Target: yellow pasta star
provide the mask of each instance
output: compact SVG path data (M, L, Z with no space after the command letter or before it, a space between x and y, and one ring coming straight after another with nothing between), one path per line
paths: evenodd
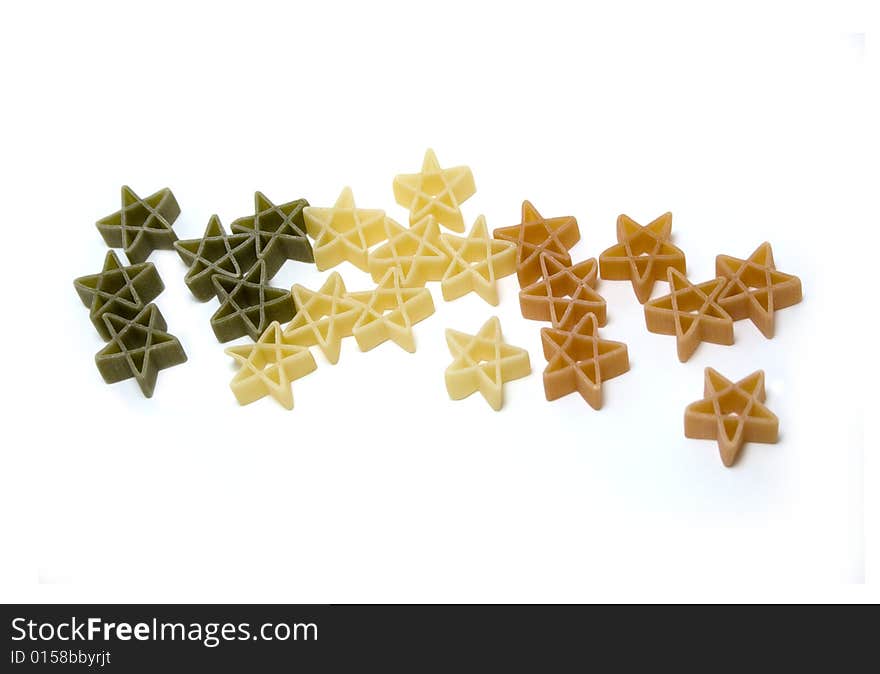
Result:
M440 281L449 263L449 257L442 246L439 227L432 216L428 216L408 229L388 218L386 223L389 233L389 240L369 254L369 269L374 281L378 282L389 268L397 268L401 274L401 284L406 287L422 287L428 281Z
M318 291L312 291L298 284L293 286L291 293L297 308L297 313L284 329L284 338L286 343L306 347L318 344L328 361L334 364L338 362L342 338L351 336L354 325L362 311L360 305L347 297L344 282L338 272L333 272Z
M440 282L444 300L451 301L473 291L491 305L497 305L499 301L496 280L516 272L516 255L517 247L515 243L492 238L488 233L485 217L481 215L477 219L467 237L460 237L449 234L441 234L441 240L451 260Z
M361 305L361 314L354 326L353 333L361 351L367 351L390 339L409 352L414 352L416 348L412 326L434 313L434 306L430 291L426 288L405 288L401 286L399 270L393 268L388 270L374 291L351 293L347 296Z
M449 329L446 332L447 345L455 361L447 368L445 376L447 391L452 399L459 400L479 391L494 410L499 410L503 403L503 383L526 376L531 372L528 352L524 349L503 343L500 322L497 317L492 317L480 329L475 336Z
M370 247L386 239L385 214L382 210L356 208L352 190L346 186L332 208L308 207L304 209L304 220L309 235L314 239L313 252L317 268L322 271L333 267L347 260L363 271L368 271L368 252Z
M285 343L280 325L277 321L272 323L254 344L227 348L225 352L236 360L242 366L230 382L230 387L239 403L245 405L269 395L287 409L293 409L292 382L314 371L317 367L314 358L308 348Z
M410 224L416 223L429 215L433 215L437 222L457 232L463 232L465 228L463 219L459 208L460 204L475 193L474 179L470 168L466 166L459 166L446 169L441 168L433 150L428 149L425 154L421 173L396 175L393 186L396 202L410 211Z

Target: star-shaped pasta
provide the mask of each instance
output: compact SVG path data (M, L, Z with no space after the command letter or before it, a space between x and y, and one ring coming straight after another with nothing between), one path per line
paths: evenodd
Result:
M396 202L410 211L410 224L417 223L427 216L432 215L438 223L457 232L463 232L465 228L459 205L475 193L474 179L471 170L466 166L459 166L446 169L441 168L433 150L428 149L425 154L421 173L397 175L392 183Z
M294 405L291 383L296 380L314 371L317 367L314 358L308 348L286 343L279 323L274 320L254 344L229 347L224 351L239 363L240 368L229 384L239 404L246 405L269 395L287 409L292 409Z
M441 288L444 299L450 301L458 298L470 292L475 292L491 305L497 305L499 301L496 280L514 273L516 269L516 245L510 242L491 238L488 233L485 217L480 214L466 238L448 234L441 234L441 240L449 256L450 261L441 281Z
M452 399L459 400L479 391L494 410L500 410L503 404L503 383L530 375L531 369L528 352L524 349L507 344L503 341L500 323L498 317L491 317L474 336L447 328L446 333L447 344L454 359L445 374L447 391Z
M704 376L704 398L687 406L684 420L685 436L691 438L717 440L722 460L725 466L730 467L735 463L745 442L775 443L778 438L778 418L764 404L765 397L764 372L759 370L734 383L729 380L712 368L706 368Z
M329 208L308 207L304 210L305 224L309 234L314 240L314 259L318 269L322 271L333 267L347 260L363 271L368 271L368 255L370 247L386 239L385 212L377 209L362 209L356 207L352 190L347 186L341 193L334 206Z
M371 291L349 293L348 298L358 303L361 308L361 313L353 328L353 334L361 350L367 351L390 339L408 352L414 352L416 347L413 329L414 325L434 313L434 306L430 291L426 288L405 288L401 286L400 274L397 269L393 268L388 270L376 288Z

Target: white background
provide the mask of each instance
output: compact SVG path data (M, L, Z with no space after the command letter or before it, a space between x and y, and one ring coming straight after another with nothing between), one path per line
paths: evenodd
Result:
M572 3L480 3L448 1L440 3L27 3L0 11L3 95L1 161L4 196L3 427L0 474L3 598L20 601L539 601L851 598L847 585L865 580L862 393L877 333L865 333L864 314L877 311L864 262L877 239L876 175L868 171L877 118L868 89L878 82L861 6L837 3L621 4L611 13ZM462 208L468 225L485 213L490 229L518 223L520 202L530 198L545 216L576 215L583 235L572 259L596 256L614 242L614 218L623 211L644 223L671 209L675 243L685 251L692 281L711 279L718 252L743 257L769 239L780 269L801 276L805 301L778 314L776 339L768 341L747 321L737 323L735 347L702 345L686 365L677 361L674 338L649 334L629 283L600 282L611 319L602 336L629 344L631 371L605 384L605 408L595 412L577 396L544 401L539 324L520 317L515 276L503 280L497 309L472 296L447 304L432 283L437 313L417 326L415 355L388 344L364 354L348 339L335 367L314 348L319 370L294 384L295 410L287 412L270 399L239 408L227 386L235 370L208 325L217 302L194 302L183 283L184 266L173 251L152 254L167 287L156 302L189 354L189 363L161 372L154 399L143 399L133 381L105 386L92 359L102 345L70 283L75 276L100 271L106 250L93 222L117 208L121 183L145 195L169 185L184 210L174 226L180 238L198 237L215 211L225 223L251 212L255 188L277 202L303 197L325 207L349 184L359 204L407 221L390 190L394 174L416 172L429 145L445 166L468 164L479 190ZM767 404L781 419L778 445L747 445L736 468L724 469L714 443L683 438L683 407L701 397L706 365L737 379L760 367L767 371ZM500 316L506 341L529 349L534 373L505 387L505 409L495 414L479 395L453 403L444 389L447 326L472 333L491 315ZM328 273L290 261L273 282L318 288ZM351 291L370 288L368 276L347 264L338 268Z

